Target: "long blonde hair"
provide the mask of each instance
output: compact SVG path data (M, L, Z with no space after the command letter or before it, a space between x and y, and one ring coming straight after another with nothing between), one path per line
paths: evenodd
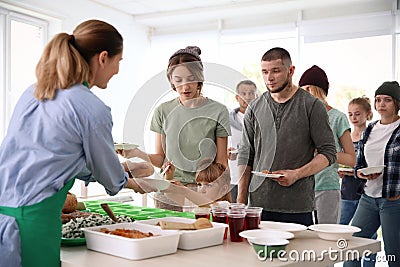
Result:
M89 81L90 75L89 61L95 55L104 51L108 52L110 58L122 52L123 46L123 39L119 32L111 25L105 22L98 20L88 20L78 25L71 35L64 33L57 34L46 46L40 59L36 67L37 82L34 95L39 101L51 100L55 98L58 89L67 89L74 85L85 81Z
M317 98L323 102L325 106L328 106L328 101L327 103L326 97L327 97L325 92L321 87L314 85L309 85L308 88L309 88L309 92L315 97Z

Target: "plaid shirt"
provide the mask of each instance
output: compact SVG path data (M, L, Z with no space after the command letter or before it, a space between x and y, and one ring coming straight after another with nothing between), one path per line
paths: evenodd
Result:
M394 197L400 195L400 126L398 126L393 132L386 146L385 150L384 159L384 163L386 166L384 169L383 178L382 198L389 198ZM365 159L364 148L370 134L377 121L376 122L370 123L363 133L359 142L359 149L357 155L357 162L355 168L355 176L358 169L368 167L368 165Z

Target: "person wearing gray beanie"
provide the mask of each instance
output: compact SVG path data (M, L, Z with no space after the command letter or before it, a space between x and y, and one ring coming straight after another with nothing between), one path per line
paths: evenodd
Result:
M352 225L360 228L362 230L353 235L357 237L370 238L380 226L381 227L386 257L393 257L397 262L390 261L388 266L399 266L400 252L400 229L398 225L400 218L400 142L400 116L398 115L400 99L400 87L397 81L386 81L375 92L375 100L374 105L380 116L380 119L372 123L365 129L359 142L359 150L357 154L356 166L354 168L356 178L366 181L356 212L352 220ZM360 261L344 262L344 267L357 266L361 266Z

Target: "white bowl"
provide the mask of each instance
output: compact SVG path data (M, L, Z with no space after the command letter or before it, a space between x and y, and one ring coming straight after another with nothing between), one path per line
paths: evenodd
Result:
M315 224L317 225L312 225L308 227L311 230L315 231L321 239L334 241L338 241L339 239L343 239L347 240L351 238L353 233L361 231L361 229L357 227L348 225L334 224Z
M175 253L177 251L179 239L179 231L175 230L162 230L158 227L150 225L140 224L135 222L133 223L124 223L109 225L105 225L93 227L83 228L85 234L87 247L88 249L116 256L132 260L137 260L169 254ZM142 232L151 232L155 236L138 239L133 239L105 233L99 231L101 228L105 228L112 230L124 228L127 229L138 230Z
M292 239L294 236L294 234L285 231L273 230L254 229L252 230L246 230L239 233L240 236L247 239L250 244L251 244L251 240L256 239Z
M360 169L357 171L360 171L362 174L367 175L378 173L383 173L385 165L382 165L378 166L373 166Z
M294 234L295 236L299 233L308 229L307 228L305 225L293 223L278 222L270 221L261 221L259 226L261 229L268 230L277 230L290 232Z
M275 238L253 238L255 239L251 239L250 243L253 247L258 256L258 257L269 258L275 258L280 256L286 250L286 245L289 244L289 241L285 239Z

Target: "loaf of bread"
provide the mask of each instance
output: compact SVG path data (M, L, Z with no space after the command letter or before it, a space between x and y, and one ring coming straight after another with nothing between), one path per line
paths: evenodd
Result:
M78 202L76 196L73 194L68 192L66 199L66 200L62 209L62 212L65 213L70 213L76 210Z

